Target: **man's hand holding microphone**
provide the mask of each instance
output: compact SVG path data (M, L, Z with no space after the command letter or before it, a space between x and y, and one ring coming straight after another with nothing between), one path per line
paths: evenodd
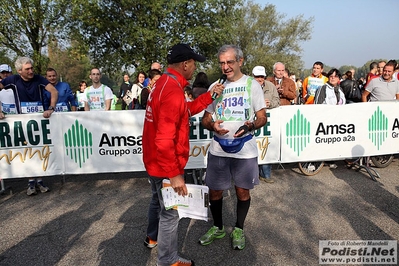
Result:
M212 87L210 91L213 101L214 100L219 97L222 93L224 89L224 85L222 85L226 82L227 78L227 77L224 73L219 80L219 82Z

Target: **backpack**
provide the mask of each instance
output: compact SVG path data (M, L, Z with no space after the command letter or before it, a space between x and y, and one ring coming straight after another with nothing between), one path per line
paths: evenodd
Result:
M133 100L133 96L131 90L127 90L126 94L124 95L122 99L123 99L123 100L127 105L131 105L130 104Z
M358 87L356 82L353 82L353 85L349 93L348 94L348 100L355 102L361 102L362 98L362 93L359 87Z

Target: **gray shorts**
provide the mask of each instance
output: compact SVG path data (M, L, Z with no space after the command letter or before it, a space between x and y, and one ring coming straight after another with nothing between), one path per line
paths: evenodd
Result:
M243 159L215 156L208 152L206 175L205 182L208 187L213 190L226 190L231 187L232 179L236 187L247 189L253 189L255 185L259 185L259 172L257 158Z

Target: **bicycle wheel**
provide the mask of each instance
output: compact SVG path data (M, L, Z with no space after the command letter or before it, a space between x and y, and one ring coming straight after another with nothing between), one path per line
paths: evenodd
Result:
M320 172L324 165L324 162L320 161L322 162L299 162L298 165L300 170L303 174L307 176L311 176L315 175Z
M373 164L378 168L384 168L390 165L390 163L393 161L394 155L392 154L388 155L384 155L372 156L370 158Z

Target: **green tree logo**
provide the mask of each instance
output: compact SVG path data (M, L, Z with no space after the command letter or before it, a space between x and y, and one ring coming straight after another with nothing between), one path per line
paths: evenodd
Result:
M379 150L384 141L387 139L388 135L388 119L385 114L381 111L379 105L376 110L368 121L368 132L369 138L372 142L377 148Z
M302 115L298 109L297 112L290 120L286 125L286 144L297 153L298 157L301 152L305 149L307 144L310 143L310 122Z
M66 155L72 160L79 165L80 169L83 163L87 161L90 155L92 155L92 143L93 145L92 137L92 133L90 132L80 124L76 119L75 122L67 132L68 133L64 133L64 144L66 148Z

